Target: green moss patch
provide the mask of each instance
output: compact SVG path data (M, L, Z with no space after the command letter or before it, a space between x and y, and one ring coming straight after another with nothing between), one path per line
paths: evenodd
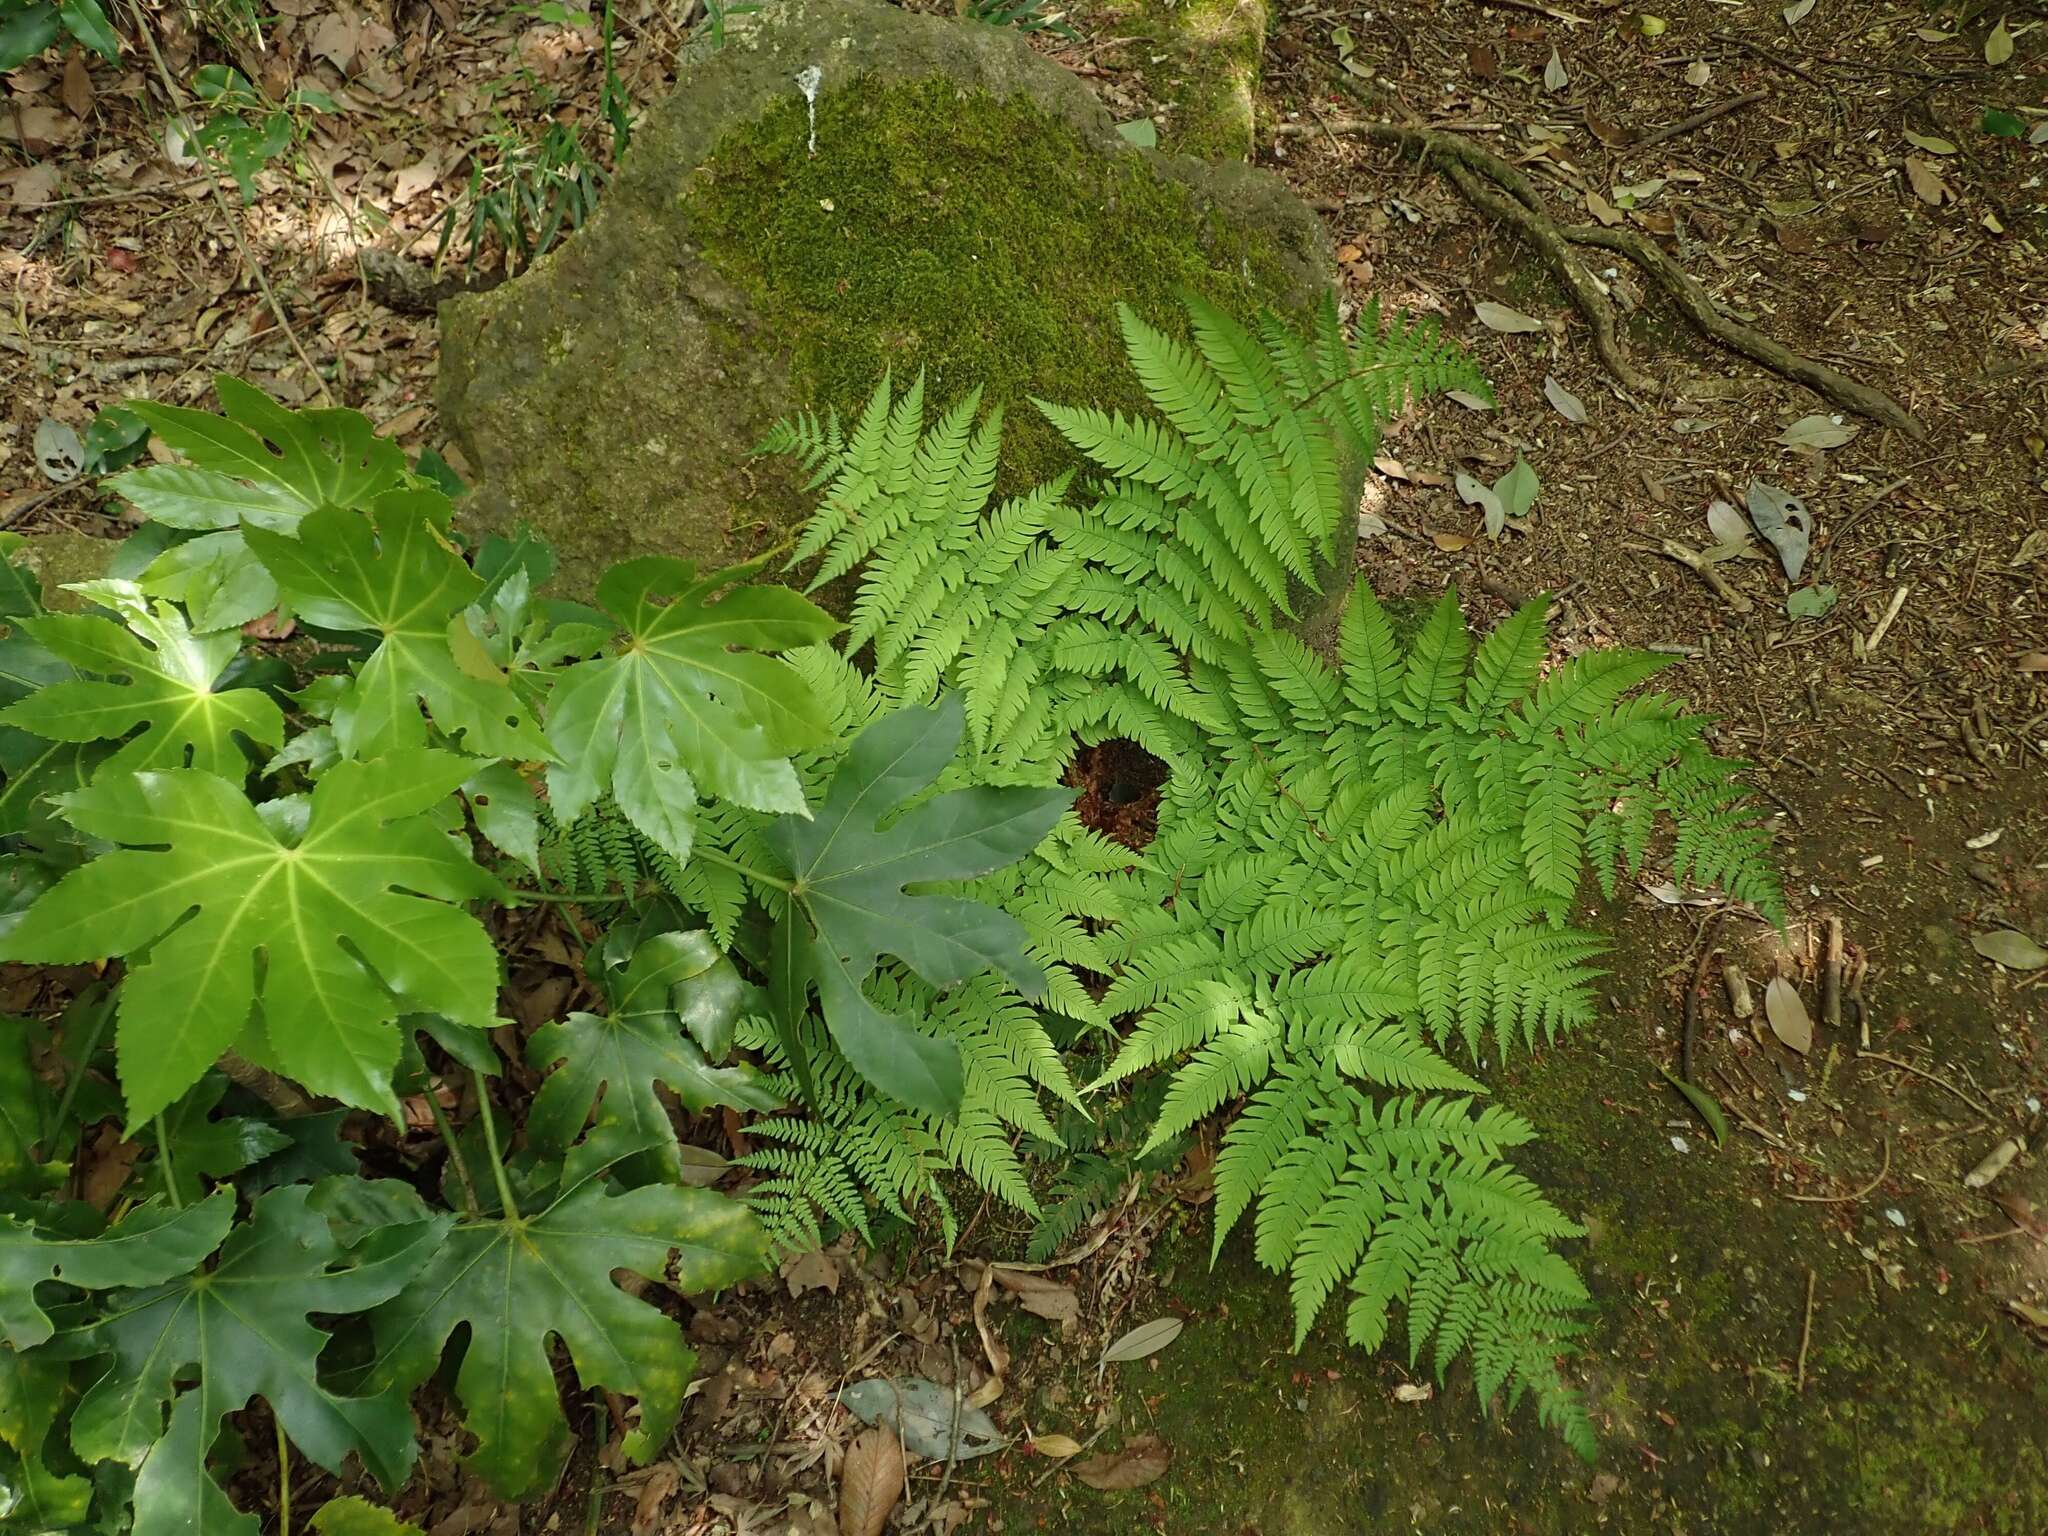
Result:
M1025 404L1029 396L1133 409L1141 400L1126 367L1115 311L1121 299L1157 324L1178 325L1177 288L1190 287L1241 314L1289 287L1284 267L1248 233L1200 214L1187 188L1162 178L1137 154L1105 157L1023 97L1000 99L936 79L888 88L861 81L818 102L815 157L803 102L793 98L727 139L692 179L683 197L695 236L713 265L745 287L790 357L796 395L845 414L859 408L886 367L901 381L923 368L929 398L947 402L979 384L987 401L1007 405L1005 472L1015 484L1035 483L1075 462L1048 423Z

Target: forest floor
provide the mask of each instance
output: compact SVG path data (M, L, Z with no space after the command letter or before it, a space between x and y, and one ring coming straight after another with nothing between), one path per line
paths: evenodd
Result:
M1601 1304L1579 1371L1606 1449L1582 1467L1520 1415L1484 1418L1465 1380L1316 1339L1293 1355L1283 1292L1235 1243L1209 1267L1204 1147L1176 1169L1132 1178L1048 1270L988 1269L1021 1258L1025 1226L984 1208L949 1257L927 1240L817 1256L691 1320L707 1373L676 1445L651 1469L624 1470L601 1429L547 1507L500 1509L461 1475L445 1432L405 1510L439 1536L517 1528L826 1533L849 1420L832 1393L862 1373L916 1373L983 1399L1016 1447L991 1459L917 1466L895 1529L1320 1535L1356 1531L2041 1531L2048 1512L2048 1158L2025 1158L1981 1189L1962 1177L2006 1136L2040 1137L2048 1088L2048 973L1995 965L1971 941L2006 928L2048 939L2048 296L2040 117L2048 25L2035 8L1802 5L1668 0L1655 33L1613 6L1390 0L1277 14L1259 101L1258 155L1326 215L1349 296L1442 315L1496 385L1496 410L1442 404L1395 425L1368 489L1360 563L1385 597L1430 598L1454 581L1486 622L1533 592L1555 592L1560 645L1650 644L1678 656L1667 686L1718 717L1719 749L1748 758L1780 818L1790 940L1648 882L1594 917L1618 942L1602 1026L1507 1071L1504 1092L1546 1135L1530 1171L1592 1230L1579 1258ZM0 525L111 534L118 506L38 472L31 438L45 416L78 427L131 391L190 401L219 370L304 402L310 381L226 234L231 216L336 393L413 448L435 444L433 320L374 302L353 247L428 254L497 123L548 103L601 140L595 37L532 14L277 0L266 48L241 63L274 94L317 83L342 107L226 208L166 154L165 110L148 63L31 66L8 77L0 156L0 355L13 382L0 425ZM1704 343L1627 269L1613 273L1632 359L1662 384L1656 398L1619 392L1544 262L1415 161L1337 130L1366 109L1334 85L1347 79L1522 166L1563 220L1613 217L1665 243L1726 307L1788 345L1892 391L1927 429L1923 440L1829 411L1818 399ZM1801 498L1814 526L1797 582L1768 549L1712 563L1713 583L1667 550L1711 551L1756 481ZM1759 1011L1738 1019L1717 980L1699 1008L1696 1074L1733 1123L1723 1148L1658 1073L1675 1066L1686 990L1703 958L1745 967ZM1127 118L1154 104L1144 50L1088 24L1078 45L1042 39ZM660 91L681 29L669 12L622 6L620 69L637 100ZM1530 512L1492 539L1457 477L1494 482L1521 454L1542 480ZM1761 1016L1765 981L1793 980L1817 1023L1809 1050L1790 1050ZM222 50L165 11L159 36L177 79ZM1109 1341L1163 1316L1186 1326L1148 1358L1102 1365ZM1836 1023L1821 1008L1831 920L1840 920L1848 1000ZM1631 142L1738 96L1725 113L1645 148ZM1057 1435L1097 1458L1086 1485Z

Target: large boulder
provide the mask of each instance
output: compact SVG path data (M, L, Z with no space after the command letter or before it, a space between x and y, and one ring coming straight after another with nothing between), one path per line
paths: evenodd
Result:
M468 515L481 528L530 523L556 546L569 589L585 591L606 563L652 551L723 563L774 545L804 508L793 472L748 453L770 423L800 406L856 411L887 368L902 385L923 370L928 400L949 401L972 387L1006 408L1005 489L1041 480L1072 461L1028 397L1129 407L1139 398L1123 362L1115 310L1123 300L1158 324L1177 320L1176 290L1190 287L1243 314L1265 304L1303 313L1330 281L1320 223L1270 174L1134 148L1079 79L1031 50L1015 30L908 12L869 0L770 0L766 15L687 68L669 100L641 121L622 168L588 227L514 282L442 306L441 411L476 477ZM798 84L809 69L820 76L814 104Z

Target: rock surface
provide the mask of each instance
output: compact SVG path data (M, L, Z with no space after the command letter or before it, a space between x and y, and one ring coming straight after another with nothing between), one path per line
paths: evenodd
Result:
M719 564L774 546L803 508L792 473L748 454L770 423L802 405L855 410L887 367L901 383L923 368L929 401L948 402L973 386L1006 409L1005 488L1041 480L1071 460L1027 397L1134 405L1114 316L1120 299L1159 324L1176 321L1175 290L1190 286L1243 313L1265 303L1299 313L1321 296L1330 271L1319 222L1269 174L1133 148L1083 83L1006 29L903 11L869 0L784 0L685 71L671 99L645 119L592 224L516 281L444 304L440 407L476 481L466 515L484 529L531 523L559 552L565 593L587 592L605 563L639 553L673 553ZM822 75L814 119L796 77L814 65Z

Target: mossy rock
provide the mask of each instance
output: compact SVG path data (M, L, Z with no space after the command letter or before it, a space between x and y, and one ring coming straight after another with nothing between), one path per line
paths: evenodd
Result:
M516 281L442 306L441 412L476 475L467 515L481 528L530 523L556 546L569 591L587 591L604 564L640 553L673 553L717 564L776 545L807 507L790 467L749 455L770 423L800 406L855 412L887 369L903 384L923 370L929 400L947 402L974 387L1006 411L1005 490L1041 480L1074 462L1029 397L1131 408L1140 398L1124 362L1115 305L1125 301L1157 323L1177 325L1179 290L1192 289L1243 315L1266 305L1303 315L1326 291L1331 269L1319 222L1271 175L1132 147L1081 81L1030 49L1016 32L857 0L785 0L684 71L671 98L646 119L591 225ZM795 77L814 65L823 77L813 125Z
M76 612L86 605L78 594L64 590L67 584L95 580L105 576L119 542L65 529L36 530L24 534L19 559L41 579L43 606L54 611Z
M1105 0L1093 14L1103 32L1136 40L1124 57L1143 79L1147 92L1163 105L1158 130L1162 146L1174 152L1219 161L1246 161L1254 148L1256 98L1269 19L1269 0Z

